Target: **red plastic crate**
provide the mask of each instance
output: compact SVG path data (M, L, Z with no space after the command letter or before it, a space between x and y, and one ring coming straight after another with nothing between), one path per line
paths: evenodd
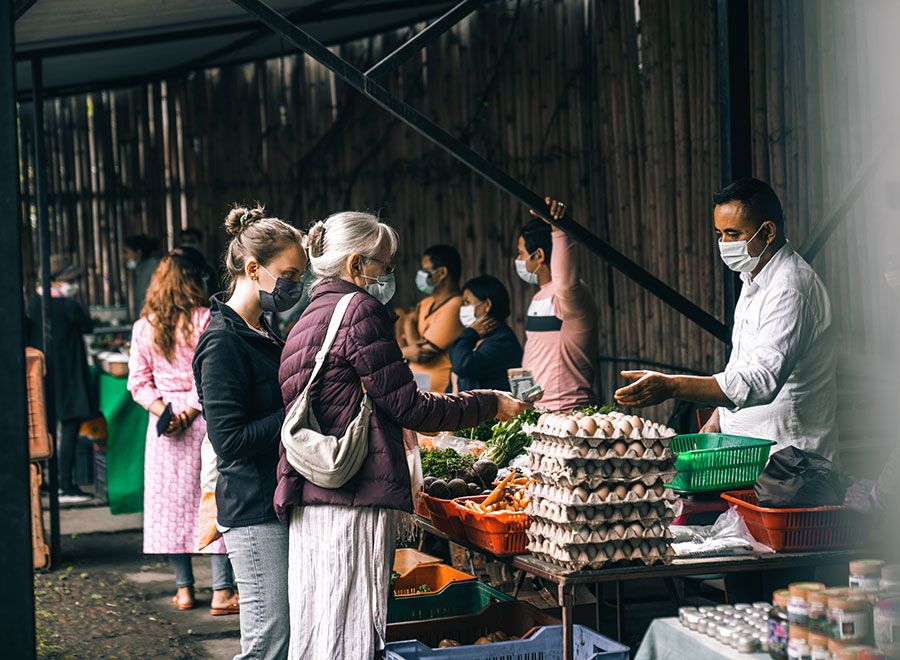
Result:
M468 539L471 543L487 550L498 556L521 554L527 552L527 537L526 532L531 522L530 518L525 512L517 513L507 512L479 513L467 508L457 500L456 505Z
M866 522L867 517L844 506L828 506L809 508L768 508L758 506L755 493L751 489L724 493L720 496L736 507L755 539L777 551L797 551L856 547L865 543L869 537L870 527Z
M425 502L430 514L432 525L449 536L463 541L467 539L465 527L460 519L458 507L454 506L454 500L446 500L435 498L424 493L420 496ZM469 500L478 502L483 501L487 496L481 496L459 498L460 502Z

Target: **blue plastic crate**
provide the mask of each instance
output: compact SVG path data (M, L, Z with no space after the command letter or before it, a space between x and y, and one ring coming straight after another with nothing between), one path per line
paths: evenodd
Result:
M395 642L386 645L384 660L563 660L562 644L563 640L563 626L543 626L527 639L482 645L474 645L441 649L433 649L418 641ZM628 647L607 638L584 626L576 625L574 629L574 660L629 660L630 651Z

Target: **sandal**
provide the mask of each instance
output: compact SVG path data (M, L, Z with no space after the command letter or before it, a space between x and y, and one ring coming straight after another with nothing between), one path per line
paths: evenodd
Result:
M227 606L223 608L218 608L210 607L210 616L223 616L239 614L240 610L239 599L237 595L234 595Z
M191 590L190 600L188 604L185 604L179 601L178 595L173 596L172 600L174 609L181 611L191 610L195 609L196 605L194 597L193 590Z

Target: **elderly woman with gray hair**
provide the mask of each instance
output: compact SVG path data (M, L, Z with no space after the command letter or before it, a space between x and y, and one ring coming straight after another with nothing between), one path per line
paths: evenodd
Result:
M291 624L290 659L371 658L384 644L387 620L387 602L395 546L397 513L412 511L411 489L402 429L432 432L470 427L490 419L509 419L529 406L505 393L480 389L457 396L419 392L394 336L395 314L386 307L394 292L394 269L392 263L399 242L396 232L370 213L342 212L314 225L308 233L309 262L315 279L311 303L290 334L278 373L287 410L306 388L337 304L348 294L354 294L311 392L311 408L324 434L340 436L353 420L366 394L373 404L368 429L368 452L358 472L341 488L322 488L303 478L290 464L282 446L274 508L282 521L289 524L289 596Z

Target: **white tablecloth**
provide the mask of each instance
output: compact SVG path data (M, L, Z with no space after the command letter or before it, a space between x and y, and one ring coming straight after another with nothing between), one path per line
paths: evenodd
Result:
M691 630L681 625L677 618L654 619L648 630L634 660L771 660L768 653L743 654L711 638Z

